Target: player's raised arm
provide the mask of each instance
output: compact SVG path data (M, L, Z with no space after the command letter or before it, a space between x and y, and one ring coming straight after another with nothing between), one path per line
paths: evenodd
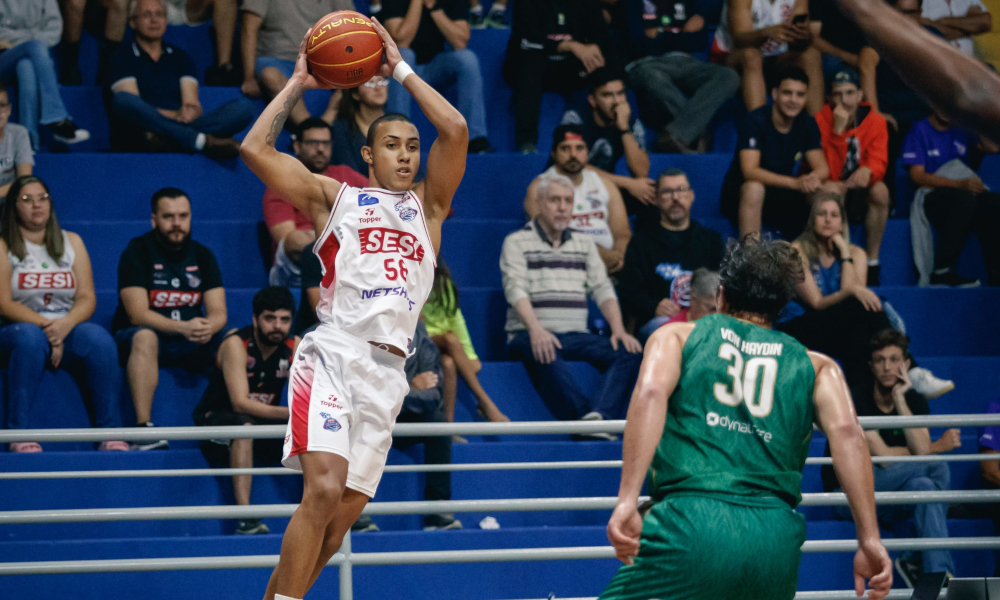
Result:
M854 562L856 593L861 596L865 588L865 579L869 579L869 600L879 600L887 595L892 584L892 562L881 543L875 508L872 464L864 433L857 419L843 373L833 360L820 354L809 352L816 371L814 394L817 421L829 441L834 470L847 499L855 521L859 546Z
M462 114L440 94L413 72L411 68L403 61L396 44L381 23L372 17L373 26L382 38L387 59L380 73L384 77L395 77L418 103L424 114L437 130L438 137L431 147L428 157L423 201L428 220L440 225L450 212L452 198L464 174L468 149L468 126ZM432 222L427 224L432 227L437 228Z
M291 110L300 100L305 90L327 88L308 73L305 49L311 29L302 40L294 71L285 86L266 107L242 143L241 156L246 164L269 188L311 217L317 215L317 210L327 211L341 184L328 177L312 173L296 158L276 150L275 143ZM324 190L323 179L332 184L329 195Z

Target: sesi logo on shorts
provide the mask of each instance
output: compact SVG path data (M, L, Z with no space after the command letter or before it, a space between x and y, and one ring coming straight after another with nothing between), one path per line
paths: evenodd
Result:
M201 304L202 297L201 292L186 292L163 290L150 290L149 295L149 305L153 308L172 308L184 306L196 307Z
M424 256L424 249L415 236L407 232L386 228L375 227L358 229L362 254L375 253L396 253L405 258L420 263Z
M74 275L71 271L63 272L27 272L23 271L18 273L18 280L17 287L22 290L33 289L73 289L76 287Z

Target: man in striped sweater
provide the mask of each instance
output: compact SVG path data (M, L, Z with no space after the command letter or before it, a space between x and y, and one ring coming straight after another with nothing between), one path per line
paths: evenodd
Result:
M506 236L500 262L505 293L509 306L506 326L509 353L513 359L522 360L535 387L553 415L560 420L595 420L624 418L641 361L641 344L625 331L617 297L592 237L579 234L568 228L573 209L574 189L571 181L563 175L545 174L539 179L537 187L538 215L522 229ZM579 388L565 361L585 361L605 373L604 385L595 398L589 397ZM588 329L588 293L599 306L611 330L610 338L590 333ZM614 440L614 435L606 434L594 437Z

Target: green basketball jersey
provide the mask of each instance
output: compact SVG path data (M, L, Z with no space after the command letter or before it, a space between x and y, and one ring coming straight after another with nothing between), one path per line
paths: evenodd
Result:
M683 347L681 377L670 399L665 429L650 468L650 490L657 501L669 493L690 493L725 497L754 505L797 505L801 499L801 474L808 452L814 417L813 394L815 370L804 346L787 335L718 313L699 319Z

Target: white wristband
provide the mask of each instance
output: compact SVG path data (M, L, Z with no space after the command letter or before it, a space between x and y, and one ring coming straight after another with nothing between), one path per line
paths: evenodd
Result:
M393 74L393 78L401 84L407 76L414 73L413 69L404 61L400 61L394 69Z

